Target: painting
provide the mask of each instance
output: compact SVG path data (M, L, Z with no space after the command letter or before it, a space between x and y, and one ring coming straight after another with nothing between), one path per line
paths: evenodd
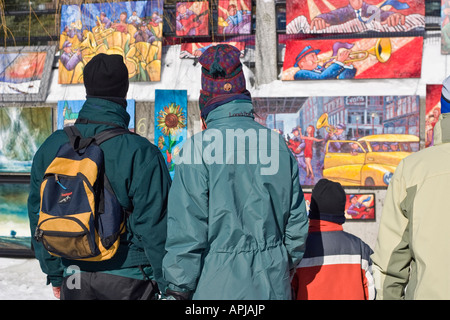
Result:
M217 30L218 34L228 35L245 34L251 34L252 12L252 0L218 0L218 26Z
M344 214L345 214L346 221L357 220L371 221L375 220L375 194L371 193L365 194L356 194L352 193L350 194L346 194L346 201ZM307 208L308 213L310 209L311 198L312 192L304 192L305 201Z
M423 43L423 37L395 37L393 38L376 38L312 40L292 40L286 41L286 49L281 80L290 80L363 79L404 78L420 78L421 74Z
M0 106L0 173L29 173L31 170L32 162L34 155L38 149L46 139L53 132L52 127L52 107L27 107L5 106Z
M187 137L187 90L155 90L155 143L161 151L166 161L170 173L173 179L174 175L175 165L173 161L173 157L178 154Z
M73 125L78 117L79 112L86 100L63 100L58 102L57 107L57 129L62 129L66 126ZM127 106L126 110L130 116L130 122L128 126L129 130L134 132L135 126L135 100L131 99L127 99Z
M448 0L441 0L441 22L440 20L441 28L441 54L445 55L450 54L450 1Z
M209 1L194 1L192 2L177 2L176 7L176 35L181 37L204 36L209 35Z
M209 47L218 45L219 44L228 44L233 46L237 48L241 53L240 57L243 58L245 53L245 42L207 42L203 43L181 43L180 58L199 58Z
M94 56L100 53L122 55L129 74L130 82L143 82L160 81L162 48L163 12L163 0L150 0L145 1L90 3L84 3L80 5L63 5L61 11L61 31L59 45L59 72L58 83L63 84L72 84L83 83L83 68Z
M31 102L46 101L54 56L56 50L54 46L36 46L34 47L6 47L0 48L0 101L9 102L19 102L24 101Z
M31 249L31 234L28 216L27 206L27 202L29 190L29 179L28 180L22 178L13 180L9 179L5 180L5 177L0 177L0 256L19 256L30 257L34 255Z
M419 115L419 96L331 96L329 97L294 97L272 98L253 98L257 122L280 133L283 137L288 147L298 161L300 184L307 186L314 185L323 177L340 183L344 186L387 187L400 160L419 149L420 134Z
M441 113L441 93L443 85L441 84L426 84L426 95L425 118L425 147L429 147L434 145L434 138L433 134L435 125L438 120Z
M374 32L378 33L424 31L425 27L425 0L304 0L286 0L286 34L312 34L325 33L329 34L342 33L355 33Z

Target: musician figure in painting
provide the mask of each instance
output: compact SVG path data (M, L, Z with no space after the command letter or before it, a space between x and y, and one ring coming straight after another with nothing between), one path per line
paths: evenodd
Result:
M190 17L195 17L197 16L192 10L188 9L185 3L181 2L178 2L176 6L177 13L176 16L176 30L178 31L182 31L184 35L186 35L191 36L196 35L196 31L195 24L193 27L189 28L183 24L183 20L188 20L193 18Z
M321 30L331 25L335 25L342 24L351 20L356 19L364 23L370 22L372 17L376 19L379 17L381 24L386 24L389 26L396 26L400 24L405 25L405 16L397 12L381 10L381 9L375 6L367 4L364 0L349 0L349 4L344 7L338 8L329 12L320 14L313 19L310 26L311 29ZM407 5L398 1L394 2L399 3L399 7L402 8Z
M338 79L353 79L357 71L352 64L346 64L345 60L347 60L350 54L350 50L344 48L341 50L337 50L336 59L328 66L319 65L320 62L316 54L321 51L317 49L313 49L308 44L300 53L297 57L294 67L300 69L294 73L294 80L311 80Z
M226 34L249 34L251 26L251 10L246 6L244 1L241 1L241 5L242 9L238 10L237 6L234 4L229 5L226 11L227 18L223 21L219 21L219 25L224 26L223 33ZM225 11L225 9L219 6L219 9Z
M69 71L74 70L78 63L82 62L82 55L80 50L78 48L75 52L73 51L72 50L72 43L68 41L64 41L62 52L60 57L60 61L67 70Z

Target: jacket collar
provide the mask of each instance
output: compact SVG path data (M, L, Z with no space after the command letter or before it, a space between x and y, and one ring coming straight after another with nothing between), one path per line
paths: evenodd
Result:
M111 101L99 98L87 98L79 114L79 118L85 118L90 120L107 122L111 122L123 127L127 128L129 124L130 120L130 116L125 109L121 105Z
M254 119L253 108L251 101L245 100L234 100L229 102L218 107L210 112L206 120L207 125L211 124L210 123L220 119L231 118L240 118L242 117Z

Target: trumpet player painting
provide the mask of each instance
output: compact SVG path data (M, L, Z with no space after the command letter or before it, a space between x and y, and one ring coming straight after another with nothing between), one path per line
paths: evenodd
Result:
M101 53L122 55L129 72L129 81L160 81L162 45L163 13L163 0L144 1L88 3L78 5L63 5L61 11L61 30L59 46L60 53L59 64L59 74L58 83L63 84L70 84L83 83L83 68L94 55Z
M286 0L286 34L313 33L326 33L330 34L339 33L350 33L373 32L381 33L398 32L423 31L425 27L425 0Z
M423 37L396 37L392 38L376 38L312 40L286 40L286 47L281 80L314 80L337 79L371 79L394 78L420 78L421 74L423 43Z
M313 186L323 177L340 183L344 186L387 187L400 160L419 149L420 122L419 113L420 107L419 96L331 96L329 97L307 97L253 98L255 109L256 121L280 134L297 160L299 168L299 179L302 186Z

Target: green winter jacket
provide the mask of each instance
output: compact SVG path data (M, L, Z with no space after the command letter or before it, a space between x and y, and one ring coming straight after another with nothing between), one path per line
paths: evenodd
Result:
M36 257L39 261L42 271L48 275L47 279L54 286L61 286L64 266L78 265L82 271L102 271L111 272L115 270L121 275L126 275L127 268L134 272L130 267L152 265L152 272L160 287L164 288L165 283L162 277L161 267L166 236L167 220L166 216L168 195L171 181L164 159L157 147L152 144L146 139L137 135L127 134L111 138L100 146L104 152L106 174L119 201L124 208L133 210L127 221L127 231L121 238L121 244L113 259L101 262L83 262L58 258L50 255L41 244L33 240L33 245ZM31 231L34 234L38 219L40 204L40 186L46 169L55 156L60 146L68 141L68 137L63 130L57 130L48 138L35 154L31 172L30 192L28 200L28 209ZM85 118L89 120L109 122L127 128L131 117L122 106L104 99L94 98L88 98L79 113L79 118ZM92 136L109 127L102 124L76 124L83 136Z
M298 165L281 136L254 121L252 103L244 100L236 100L221 106L210 112L207 118L207 129L195 135L185 143L176 161L175 176L169 196L167 253L163 261L163 274L169 285L168 289L195 299L259 299L291 299L290 275L303 256L307 234L308 222L303 193L298 178Z
M450 180L450 114L442 114L434 128L434 146L418 151L403 159L398 165L389 185L384 202L377 241L372 259L374 264L373 269L377 294L377 299L446 299L450 299L450 278L449 274L450 258L449 233L450 217L447 198L449 194Z

